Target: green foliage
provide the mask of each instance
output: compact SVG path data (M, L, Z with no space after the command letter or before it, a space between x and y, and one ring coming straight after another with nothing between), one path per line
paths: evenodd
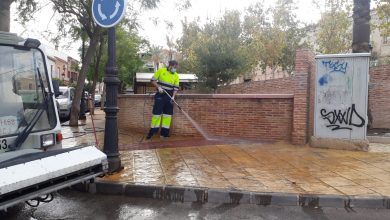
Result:
M54 78L56 77L52 78L53 81L57 81L60 87L61 86L65 86L64 81L58 78Z
M379 19L379 23L374 25L374 27L379 29L381 33L381 36L390 36L390 1L388 0L387 1L381 0L375 0L376 6L376 11Z
M90 82L86 84L84 88L84 90L88 92L90 94L94 93L95 89L93 88L93 84Z
M107 51L107 32L104 33L104 34L100 36L99 42L93 58L88 69L87 75L87 79L88 81L92 81L96 80L95 84L96 82L102 82L105 74L105 69L107 62L108 58Z
M18 20L23 24L24 24L34 18L34 12L38 11L39 5L38 1L34 0L14 0L12 1L17 2L17 9L19 17Z
M70 83L66 86L76 88L77 85L74 83Z
M202 28L196 21L191 22L183 21L182 22L182 29L183 33L182 37L178 40L177 45L178 49L183 57L183 58L180 62L180 71L183 72L189 72L193 71L194 73L198 72L196 69L195 64L195 60L194 48L195 44L200 41L200 39Z
M241 38L242 29L240 19L240 14L235 11L226 12L221 20L214 22L210 22L202 27L198 26L197 23L183 24L184 34L179 42L179 46L182 50L183 55L188 63L187 67L191 72L195 73L202 82L209 88L211 88L215 91L219 85L222 85L230 82L235 79L238 75L244 71L247 64L247 54L244 53L244 44Z
M119 79L127 85L133 85L133 78L135 74L144 64L138 54L140 50L146 42L140 38L136 33L128 32L121 28L117 28L116 34L117 40L117 62Z
M87 73L92 59L95 54L96 48L99 44L99 40L103 32L101 27L97 26L92 17L91 7L92 5L92 0L46 0L52 5L55 12L61 15L57 22L58 32L52 36L52 41L58 46L62 39L70 36L76 39L84 38L86 35L88 39L88 48L84 57L83 58L83 63L76 87L75 98L72 104L72 112L70 121L70 125L77 126L78 122L77 123L80 102L82 95L82 91ZM30 2L38 3L38 0L21 0L18 9L19 17L24 21L28 21L29 19L28 15L32 14L36 11L38 7L30 7ZM138 0L143 8L155 8L159 2L159 0ZM130 8L130 11L135 11L134 9ZM132 19L125 19L125 21L129 21Z
M295 10L295 3L291 0L278 0L274 8L264 9L264 6L259 3L248 9L245 20L246 34L249 43L253 54L256 59L254 64L259 64L263 71L268 67L274 70L278 67L291 73L293 70L295 58L295 51L303 45L302 39L304 38L308 30L307 28L301 28L300 23L296 18L296 16L293 11Z
M128 31L121 25L116 28L116 63L118 70L118 78L121 80L122 86L131 85L133 84L133 78L136 72L142 68L143 64L142 60L138 54L141 48L147 43L138 36L137 33ZM88 81L92 81L96 70L98 72L98 76L97 81L102 82L105 74L105 67L107 63L108 58L107 49L107 41L105 36L101 42L100 42L102 49L99 48L96 52L94 59L91 64L87 76ZM95 68L98 59L100 59L98 68Z
M322 12L320 21L318 23L317 36L317 43L319 47L319 52L326 54L344 53L350 51L352 43L352 21L351 16L351 3L347 0L327 0L325 4L325 11Z
M210 22L203 26L199 25L197 21L188 22L186 21L182 22L183 28L183 36L178 42L178 48L183 56L183 60L180 65L182 70L196 73L206 86L215 90L217 86L229 83L239 75L250 76L252 71L255 67L260 66L264 72L267 67L272 69L281 68L291 73L294 67L295 55L295 50L307 44L303 40L309 29L308 27L303 27L294 14L295 5L293 0L278 0L274 8L265 8L261 3L257 3L248 8L241 23L239 12L227 12L221 20L217 22Z
M280 31L284 32L282 41L284 42L281 51L281 55L278 59L277 64L279 66L284 70L285 70L289 73L293 73L295 62L295 53L298 48L310 48L310 46L304 39L312 28L309 26L305 26L298 21L293 11L296 9L294 1L290 0L279 0L274 10L273 9L274 26Z

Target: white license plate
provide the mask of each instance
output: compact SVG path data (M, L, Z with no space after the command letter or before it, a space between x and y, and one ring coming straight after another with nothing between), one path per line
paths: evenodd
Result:
M8 139L0 139L0 151L8 151L10 146L9 145L8 141L6 140Z

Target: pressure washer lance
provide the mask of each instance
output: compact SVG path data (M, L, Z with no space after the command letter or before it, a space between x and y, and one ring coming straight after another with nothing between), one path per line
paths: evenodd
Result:
M173 99L172 100L172 96L165 90L163 90L174 103L176 104L179 109L179 110L183 111L180 105Z

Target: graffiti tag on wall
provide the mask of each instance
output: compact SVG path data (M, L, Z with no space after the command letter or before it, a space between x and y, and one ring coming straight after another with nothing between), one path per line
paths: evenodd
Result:
M321 113L322 118L328 122L329 124L325 126L332 129L332 131L345 129L348 130L352 130L354 126L355 127L363 127L365 124L365 119L360 115L358 113L356 109L355 104L352 104L352 107L350 107L346 110L342 110L336 109L328 112L326 109L321 109L320 113Z
M345 74L347 71L348 63L346 62L340 62L339 60L335 61L327 60L329 61L322 61L322 64L330 70L330 72L340 72Z
M325 66L328 72L329 73L324 74L319 80L319 84L322 86L326 85L333 80L331 73L337 73L346 74L348 66L348 63L346 62L340 62L339 60L335 61L328 60L326 61L322 61L322 65Z

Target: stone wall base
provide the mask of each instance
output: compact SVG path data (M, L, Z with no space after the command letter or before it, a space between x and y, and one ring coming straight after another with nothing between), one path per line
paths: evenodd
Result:
M312 136L310 140L310 146L313 147L318 148L335 149L342 150L361 151L365 151L367 152L369 148L369 141L367 140L351 140L335 139L323 138L319 138Z

